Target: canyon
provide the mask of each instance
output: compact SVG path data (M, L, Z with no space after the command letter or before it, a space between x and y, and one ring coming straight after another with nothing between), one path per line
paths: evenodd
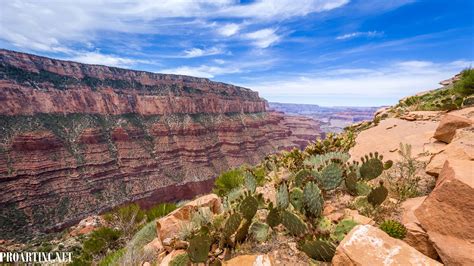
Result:
M291 116L304 117L318 121L321 132L326 133L334 132L338 133L342 132L344 128L354 123L357 123L363 121L371 121L375 113L381 107L357 107L335 106L331 107L308 104L282 103L270 102L269 107L273 110L284 113Z
M227 169L244 164L256 164L267 155L281 150L305 146L308 141L320 136L320 124L311 119L296 117L268 111L267 102L249 89L189 76L160 74L59 60L1 49L0 54L0 183L2 190L0 197L0 239L31 237L39 233L59 230L75 223L89 215L100 213L129 202L137 202L145 208L159 202L183 200L210 191L214 178Z

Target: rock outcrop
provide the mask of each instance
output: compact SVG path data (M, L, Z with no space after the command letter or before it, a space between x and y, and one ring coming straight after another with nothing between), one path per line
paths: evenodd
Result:
M445 163L443 168L438 178L436 187L423 202L420 207L416 209L415 214L424 230L425 230L443 262L448 265L469 265L474 264L474 256L472 252L474 249L474 229L472 221L472 217L474 217L474 180L473 175L474 165L474 161L466 160L462 160L448 159Z
M159 74L58 60L0 49L0 183L2 190L0 197L0 239L23 236L67 227L90 215L106 211L115 206L129 202L137 202L146 208L158 202L186 199L209 191L216 176L226 169L246 163L254 164L270 153L302 144L285 123L283 115L266 111L266 101L249 89L189 76Z
M422 228L420 223L414 212L423 202L426 198L426 196L422 196L424 197L411 198L402 203L402 207L403 213L401 221L407 230L407 234L403 240L411 246L427 256L431 258L436 259L439 257L435 248L434 248L432 243L429 239L429 237L425 230Z
M461 128L468 127L474 124L474 121L464 117L448 114L443 117L438 126L435 132L433 137L438 140L446 143L450 143L456 134L456 130Z
M424 255L404 242L400 240L392 238L378 228L368 225L360 225L353 228L339 245L336 250L336 253L332 260L332 265L381 265L443 265L438 262Z
M157 237L162 241L168 238L174 238L178 237L179 233L186 222L188 224L192 217L192 214L202 207L208 207L212 213L217 214L221 212L221 203L220 199L217 195L213 194L209 194L198 198L186 204L178 209L163 217L157 220Z

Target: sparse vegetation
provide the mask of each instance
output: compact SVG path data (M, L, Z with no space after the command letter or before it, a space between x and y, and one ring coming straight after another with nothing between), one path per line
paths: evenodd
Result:
M406 99L401 100L395 108L407 108L412 111L420 111L453 110L458 109L465 105L464 102L471 97L474 93L474 71L471 67L461 72L460 80L457 81L452 85L425 93L405 98Z
M389 185L389 189L393 192L394 196L401 201L411 198L419 196L422 194L419 187L419 183L421 178L418 175L418 169L424 169L424 164L415 160L412 156L411 151L411 146L408 144L404 144L400 143L398 152L401 159L395 165L391 171L387 172L387 177L386 179Z

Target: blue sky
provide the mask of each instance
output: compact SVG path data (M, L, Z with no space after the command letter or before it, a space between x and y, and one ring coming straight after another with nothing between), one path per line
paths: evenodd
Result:
M474 0L429 1L404 0L282 0L278 1L192 0L121 0L45 1L3 1L0 13L0 47L63 59L156 72L192 75L243 86L259 91L261 96L271 101L333 105L369 106L392 104L402 97L437 87L437 83L470 66L474 59Z

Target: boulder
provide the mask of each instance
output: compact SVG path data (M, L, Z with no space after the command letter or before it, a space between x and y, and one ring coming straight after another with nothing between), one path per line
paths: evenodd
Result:
M407 229L407 234L403 240L410 245L425 255L431 258L436 259L439 257L435 249L426 232L421 226L414 212L423 202L426 198L426 196L422 196L424 197L411 198L402 203L402 208L403 212L401 221Z
M230 266L268 266L275 265L273 261L269 255L241 255L229 260L224 262L223 265Z
M170 265L170 262L177 256L183 254L187 253L186 252L185 250L173 250L173 251L164 257L161 261L159 265L162 266L166 266Z
M433 137L438 140L443 142L450 143L455 135L457 129L471 126L474 122L472 120L467 118L450 114L448 114L443 117L438 126L435 132Z
M448 159L445 163L438 178L436 186L430 194L414 212L421 225L428 235L443 262L449 265L474 265L474 228L472 221L474 214L474 161Z
M401 240L393 238L381 230L370 225L359 225L354 227L338 246L332 261L332 265L417 265L443 265L438 262L426 256Z
M88 234L102 226L106 225L106 223L104 219L100 216L94 215L95 216L90 216L80 221L76 226L72 227L70 232L69 233L70 236L75 236L84 235Z
M149 243L145 245L143 249L146 254L154 254L155 256L162 252L164 248L160 238L157 237L154 239Z
M203 207L208 207L212 212L216 214L221 212L222 210L220 198L214 194L209 194L198 198L188 203L172 212L166 216L161 218L157 220L157 236L162 240L169 238L173 239L173 238L177 237L184 223L189 222L192 217L192 214L200 208Z
M433 176L438 176L444 164L447 159L468 160L474 160L474 132L473 128L467 128L458 130L453 140L447 145L437 154L432 157L426 167L425 172Z
M370 218L359 214L357 210L345 209L344 212L344 219L351 219L355 221L357 223L362 225L366 225L366 224L370 225L374 225L375 223L375 221L374 220Z

